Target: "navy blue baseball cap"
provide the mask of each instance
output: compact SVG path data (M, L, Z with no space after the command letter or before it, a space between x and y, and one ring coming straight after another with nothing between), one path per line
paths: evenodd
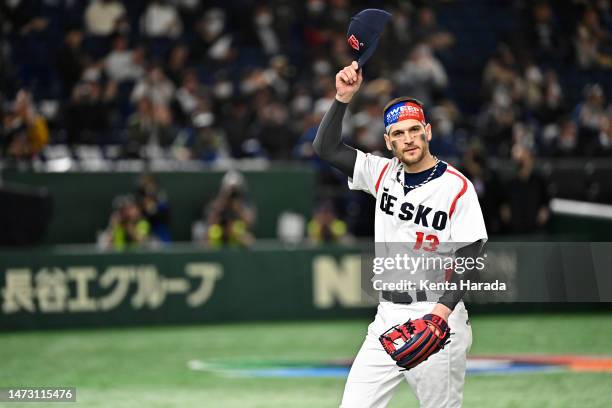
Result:
M347 40L353 54L360 68L364 65L367 60L372 56L378 44L380 36L384 29L386 23L392 14L380 9L365 9L351 18L347 34Z

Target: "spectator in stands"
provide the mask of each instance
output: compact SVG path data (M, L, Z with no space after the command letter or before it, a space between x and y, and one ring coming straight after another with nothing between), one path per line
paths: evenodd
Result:
M141 19L140 25L142 33L146 36L152 38L176 38L181 35L183 28L180 16L175 6L167 0L152 0L146 9Z
M512 130L512 139L511 141L512 145L519 144L531 150L534 150L536 146L535 131L534 126L528 122L518 121L513 124Z
M270 78L265 73L265 69L255 68L248 68L243 71L240 86L240 90L242 94L247 95L252 95L262 90L261 94L267 98L270 93L269 87L271 83Z
M240 98L233 101L230 105L228 114L221 118L220 126L225 130L228 145L231 150L231 156L238 159L250 156L254 154L258 154L257 150L259 145L257 141L249 138L249 129L254 117L254 113L250 105L245 98ZM252 150L253 145L256 145L256 151Z
M474 185L481 207L488 232L492 234L496 234L502 231L501 214L501 207L504 195L503 188L500 180L496 172L488 166L487 154L479 145L472 145L467 149L463 158L463 166L462 171Z
M269 158L275 160L286 160L290 158L293 147L297 139L297 137L289 126L288 108L278 100L270 100L258 108L257 115L257 120L250 130L251 136L259 142Z
M87 55L82 48L83 32L79 29L71 26L67 31L64 37L64 43L57 53L56 64L58 74L63 86L63 94L64 98L69 98L75 85L77 84L86 65Z
M151 238L151 227L147 220L143 217L140 208L133 196L118 196L113 202L113 209L107 229L101 238L101 242L104 247L109 247L119 251L123 250L136 248L144 245L150 242Z
M66 108L64 115L64 121L68 135L68 142L71 144L103 144L109 142L110 137L109 133L112 111L116 102L117 86L112 80L104 84L97 80L95 75L90 76L84 75L87 79L80 82L74 87L71 99Z
M550 5L547 1L537 1L531 7L531 13L528 20L526 20L527 46L532 49L539 59L555 59L561 57L563 46L562 42L563 38L557 21Z
M385 132L384 125L378 118L380 117L380 103L376 98L369 96L362 97L362 108L354 114L350 120L356 131L354 137L356 144L365 151L385 151L384 140L382 136Z
M583 68L588 68L601 67L607 69L612 69L612 53L610 53L610 42L612 38L611 32L602 27L599 16L594 8L586 7L577 26L574 40L575 52L578 65Z
M227 71L223 70L218 70L214 77L214 82L211 87L211 91L213 96L218 103L226 108L229 106L230 99L235 96L235 89L234 84L231 79ZM227 112L229 109L223 109Z
M310 86L310 92L317 98L324 98L333 99L335 96L335 91L334 84L332 78L328 75L321 74L324 72L331 72L331 65L325 61L319 60L314 63L312 68L315 74L312 84Z
M612 157L612 112L610 112L608 116L601 119L600 130L595 145L589 149L589 153L594 155Z
M351 5L349 0L330 0L329 3L329 8L328 12L332 26L342 25L349 21L351 14Z
M462 146L467 146L468 141L463 132L458 128L461 124L461 115L457 106L449 98L443 98L440 102L429 109L429 115L431 118L432 128L435 129L435 136L430 143L430 150L436 152L436 155L444 157L458 157L462 152Z
M578 135L578 129L576 123L569 118L564 120L561 124L559 133L555 140L552 152L553 156L560 157L572 157L576 156L579 150Z
M48 19L41 15L33 14L32 6L31 2L18 0L16 1L6 1L0 2L0 16L6 25L5 28L8 33L13 33L22 35L26 35L30 33L43 31L49 24Z
M500 89L495 94L491 102L485 106L478 119L479 133L489 153L496 156L504 156L509 153L513 126L517 117L517 108L512 102L510 95L506 92Z
M370 98L379 102L377 103L384 104L387 100L392 99L394 90L394 86L393 82L389 79L385 78L379 78L368 81L364 84L362 92L363 92L363 97Z
M512 147L512 159L518 166L517 173L506 186L504 202L501 208L501 218L506 231L517 234L522 234L538 232L544 232L549 220L550 213L549 208L549 198L546 181L534 168L534 157L532 151L524 146L517 144Z
M424 43L434 50L443 50L452 46L455 42L454 36L450 33L442 29L438 26L435 13L433 9L429 7L421 7L417 13L417 20L414 29L413 28L415 42Z
M520 85L518 92L517 99L520 98L524 103L526 111L533 113L539 112L544 102L544 76L540 68L534 63L529 63L525 68L523 76L520 80Z
M232 246L251 246L255 240L251 230L255 220L255 210L248 196L246 181L241 173L234 171L230 171L223 176L219 193L206 208L204 216L205 222L197 223L194 227L194 240L213 247Z
M541 121L544 126L551 123L559 121L563 116L567 114L567 109L562 87L557 74L554 70L551 69L546 71L544 80L543 99L540 108L535 114L537 119Z
M610 0L601 0L594 3L596 4L593 6L596 8L597 12L600 17L602 24L608 32L612 32L612 5Z
M226 16L224 11L218 8L214 8L207 11L198 22L196 26L196 36L193 40L190 52L190 54L194 63L217 62L227 62L236 54L236 50L232 46L234 39L232 34L227 32L226 23Z
M144 50L141 46L133 50L128 48L128 39L122 35L117 35L113 40L112 50L105 58L104 64L105 72L110 79L119 83L126 81L136 81L144 75L145 71L144 67L145 59Z
M174 106L175 118L181 125L190 122L192 116L200 104L209 106L209 104L206 98L206 90L200 83L197 74L195 70L188 70L184 73L181 86L178 89L175 94Z
M347 231L347 227L346 223L337 217L332 204L333 203L327 202L320 205L313 216L313 218L309 221L307 227L308 239L312 244L335 243L347 242L349 238Z
M277 55L270 58L269 66L265 69L263 74L268 78L268 81L271 88L279 98L286 99L289 97L289 89L290 91L289 81L295 68L289 65L289 61L287 57L283 55Z
M276 55L280 50L280 42L274 28L274 16L269 7L264 4L262 4L257 7L253 16L253 21L255 28L255 32L259 40L259 42L264 52L268 55Z
M189 51L188 47L182 44L177 44L170 49L167 65L164 67L166 76L171 80L176 87L180 86L183 79L184 72L187 70L187 64L189 57Z
M487 62L483 74L483 82L485 93L485 103L479 115L477 124L479 132L489 154L505 156L509 155L511 143L513 125L520 116L518 96L520 96L521 80L519 75L515 57L510 48L505 44L500 44L495 55Z
M305 130L297 142L294 151L294 156L300 159L305 160L320 162L318 155L316 155L312 147L312 144L315 138L319 126L323 117L333 102L332 100L325 98L320 98L315 105L312 114L308 115L307 118L304 122L305 126ZM310 105L312 101L308 100L307 104Z
M407 47L414 43L413 37L414 33L412 33L411 29L414 11L411 2L402 2L398 4L398 8L393 13L393 17L389 22L392 26L393 34L397 40L399 45Z
M574 113L576 121L579 127L579 135L583 142L587 143L593 139L599 131L601 121L607 114L605 107L605 96L601 87L599 84L593 84L585 87L584 92L584 100L578 104Z
M83 72L80 78L82 82L100 82L104 80L103 61L99 61L91 59L89 59L88 62L84 68Z
M331 64L338 67L343 66L350 65L351 61L354 59L350 53L346 45L346 36L344 32L340 31L335 31L330 37L330 42L331 52L327 55ZM376 57L371 60L372 66L368 68L375 70L372 72L378 72L379 70L377 61Z
M426 106L431 105L440 92L447 86L448 78L445 70L442 64L433 54L430 47L425 44L420 44L415 46L410 53L408 58L403 64L393 75L393 77L399 88L399 93L409 95L423 102Z
M88 33L97 36L106 37L119 30L118 26L122 18L125 16L126 12L125 8L121 2L116 0L92 0L85 10L85 21Z
M210 108L205 101L201 100L192 116L193 140L191 146L191 158L208 162L212 162L222 159L227 159L229 156L229 150L223 133L221 129L214 127L215 116L210 110Z
M166 193L160 186L155 177L149 173L144 173L139 177L136 195L136 200L144 217L150 225L152 235L160 242L167 243L171 241L169 226L169 221L170 211L168 199Z
M208 8L208 4L199 0L172 0L172 3L176 6L180 16L180 20L181 20L186 31L193 30L196 22L200 17L203 13L203 9Z
M169 108L171 102L174 97L175 88L171 81L168 80L163 70L158 66L152 66L149 70L146 76L138 81L132 92L131 99L134 104L144 97L148 98L153 104L155 108Z
M518 74L518 68L514 54L507 44L500 43L494 56L487 61L483 73L483 84L485 88L487 98L490 98L499 87L503 88L510 93L515 86Z
M38 113L33 102L31 93L23 89L18 92L11 111L3 118L2 145L3 156L12 158L18 160L28 160L37 156L49 141L49 131L46 119Z
M297 84L293 87L293 91L289 103L290 115L298 120L303 121L307 121L307 118L312 111L314 103L313 96L304 84Z
M174 131L171 125L171 114L168 108L161 106L155 106L148 97L143 97L138 102L137 107L137 111L128 118L128 139L125 146L125 156L135 158L145 157L146 153L142 149L149 146L153 149L169 146L173 141L175 137Z

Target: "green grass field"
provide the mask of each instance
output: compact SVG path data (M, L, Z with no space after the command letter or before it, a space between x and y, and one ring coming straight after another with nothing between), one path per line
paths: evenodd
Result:
M236 363L251 363L264 360L311 362L352 358L361 344L368 321L348 321L216 325L203 326L13 333L0 333L0 387L17 386L76 386L78 403L30 404L4 404L8 407L78 406L89 407L262 407L333 407L339 405L344 383L343 378L230 378L215 373L188 369L187 362L194 359L211 362ZM471 354L518 353L612 355L612 315L533 315L529 316L477 316L473 318L474 342ZM562 372L467 377L464 407L612 407L612 373L596 373ZM390 407L417 407L407 385L399 388Z

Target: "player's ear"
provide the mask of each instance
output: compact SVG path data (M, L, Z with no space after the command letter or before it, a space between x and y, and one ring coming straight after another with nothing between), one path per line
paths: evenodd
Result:
M389 135L386 133L385 132L384 137L385 143L388 150L391 151L392 151L392 146Z
M432 138L432 133L431 124L427 123L425 127L425 129L427 137L428 142L430 142Z

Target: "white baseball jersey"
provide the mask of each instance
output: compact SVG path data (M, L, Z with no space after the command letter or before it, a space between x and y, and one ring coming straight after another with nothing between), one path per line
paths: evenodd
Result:
M405 194L403 186L397 180L397 174L401 164L397 158L389 159L358 151L353 176L348 182L350 189L366 191L376 198L375 229L375 242L422 242L423 248L435 248L438 243L452 242L469 244L481 239L486 240L487 235L483 217L476 192L472 184L465 176L448 164L444 174Z
M415 248L436 251L438 247L448 243L469 244L481 239L486 240L487 235L477 195L471 182L457 170L447 164L444 173L421 186L405 193L404 187L397 179L401 164L397 158L387 159L358 151L353 176L349 181L349 188L366 191L376 198L375 228L375 243L415 243ZM417 397L421 408L457 408L461 406L462 400L467 354L472 342L472 334L467 312L461 301L448 318L451 329L451 342L443 349L418 366L408 371L401 371L380 345L378 338L388 328L431 312L436 299L429 299L408 304L380 302L375 319L370 325L364 342L352 366L345 388L341 408L384 408L390 401L397 386L404 379Z

